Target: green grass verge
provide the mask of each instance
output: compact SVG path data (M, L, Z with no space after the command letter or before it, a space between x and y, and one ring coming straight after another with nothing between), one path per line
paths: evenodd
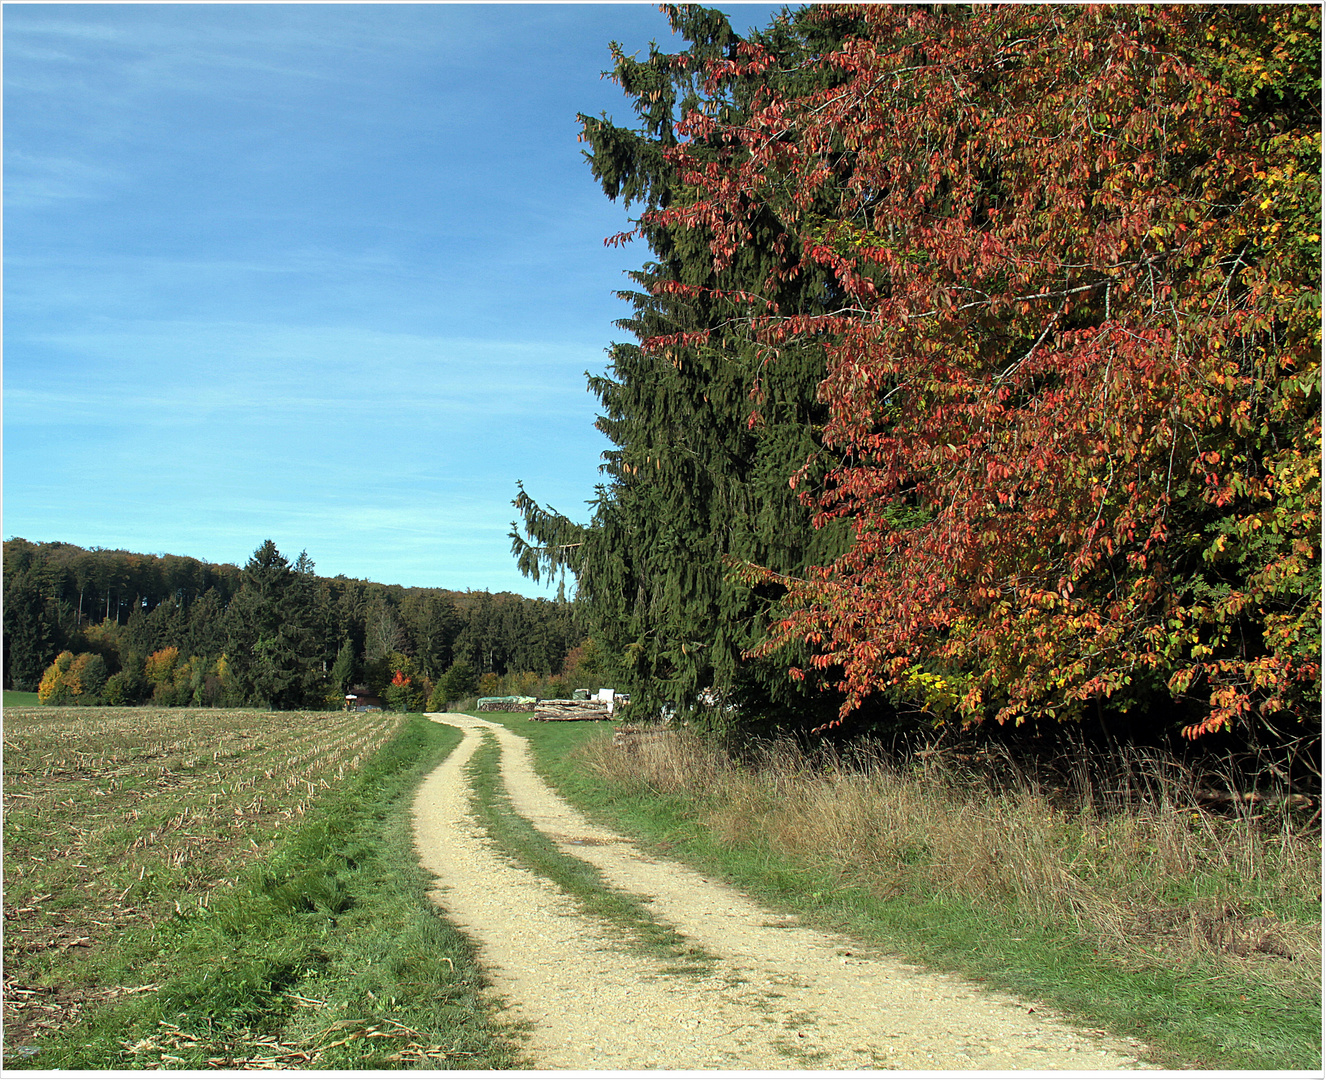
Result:
M500 779L500 750L494 735L485 731L481 747L474 753L468 767L476 818L505 855L517 864L551 881L571 897L586 914L608 922L625 933L624 943L641 953L673 961L669 971L676 973L709 973L713 958L673 927L657 919L636 895L610 887L596 867L564 852L514 810Z
M485 983L466 938L444 921L425 893L431 884L414 851L410 808L417 783L460 742L457 730L417 717L343 786L332 792L264 863L204 907L123 938L116 950L88 961L101 964L100 985L155 988L92 1009L79 1024L42 1042L33 1056L5 1065L44 1069L263 1067L338 1069L430 1068L495 1069L519 1066L516 1045L493 1021L481 993Z
M34 707L40 705L39 697L36 692L24 692L9 690L3 690L2 707Z
M1320 996L1310 999L1289 994L1281 987L1257 977L1252 967L1241 973L1198 964L1180 968L1123 961L1102 954L1080 940L1071 926L1036 926L1015 909L992 902L982 906L912 890L882 896L860 887L843 887L837 875L796 862L754 840L746 844L718 843L704 824L705 802L648 791L612 789L577 760L575 750L590 739L610 737L611 728L585 722L534 723L521 714L484 714L530 740L537 770L570 802L611 827L638 838L646 849L673 857L733 883L770 906L799 913L809 924L850 935L932 968L956 972L978 982L1045 1002L1085 1025L1138 1039L1149 1047L1154 1063L1169 1068L1260 1070L1317 1070L1321 1068L1322 1020Z

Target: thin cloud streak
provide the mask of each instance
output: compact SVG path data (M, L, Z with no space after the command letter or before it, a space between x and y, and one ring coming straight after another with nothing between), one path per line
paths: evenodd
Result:
M4 66L6 163L4 438L6 535L242 562L268 536L292 554L306 548L321 570L404 584L549 591L517 575L506 538L518 478L537 499L584 518L606 448L584 372L600 372L629 307L616 296L648 251L604 248L602 239L627 227L627 212L603 198L577 143L577 112L637 122L618 88L601 78L614 39L628 51L678 47L659 11L646 5L112 5L16 5L5 9ZM734 24L766 23L771 6L740 7Z

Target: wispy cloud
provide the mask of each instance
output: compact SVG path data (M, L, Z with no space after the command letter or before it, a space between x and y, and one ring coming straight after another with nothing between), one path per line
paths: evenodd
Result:
M540 499L575 515L593 492L604 441L583 372L601 369L626 307L613 295L647 252L603 248L602 238L623 228L625 212L603 199L576 144L576 112L612 111L632 123L618 89L600 78L612 39L632 50L669 35L665 20L648 5L41 4L6 7L4 49L6 171L4 432L5 534L241 561L268 535L293 552L306 547L324 572L457 587L521 587L505 542L517 477Z
M15 151L5 154L4 197L7 212L67 200L89 200L103 198L127 181L127 175L122 170L93 162L67 157L41 156Z
M325 417L373 409L410 416L440 408L481 408L486 415L508 418L534 415L576 404L592 407L581 372L597 364L602 348L591 344L515 341L384 332L352 326L305 327L192 322L143 324L24 334L15 347L40 348L49 359L42 372L24 367L6 379L6 419L30 423L58 409L66 415L93 415L108 401L154 418L148 422L175 425L179 419L224 411L235 418L250 415L273 422L322 422ZM65 363L81 372L76 382L60 378Z

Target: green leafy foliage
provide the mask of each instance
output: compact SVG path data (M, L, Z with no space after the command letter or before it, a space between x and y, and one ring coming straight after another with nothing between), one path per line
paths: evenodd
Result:
M434 696L430 699L429 708L435 710L444 708L447 703L458 701L475 693L479 686L479 676L465 660L458 660L448 669L438 681Z

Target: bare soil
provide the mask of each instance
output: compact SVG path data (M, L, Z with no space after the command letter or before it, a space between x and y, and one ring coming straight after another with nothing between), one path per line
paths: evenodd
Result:
M423 783L415 803L415 836L424 866L439 878L432 897L474 941L506 1017L524 1040L528 1067L543 1069L760 1069L1065 1070L1148 1069L1140 1045L1070 1026L1042 1004L987 991L948 974L929 972L860 945L800 925L795 915L766 910L741 893L680 864L641 853L630 841L584 819L535 775L526 741L499 724L461 714L429 714L465 732L461 746ZM632 951L616 927L586 916L556 886L503 858L472 817L465 766L487 729L501 742L501 772L515 809L565 851L597 866L613 886L639 895L659 920L671 924L718 960L701 973Z

